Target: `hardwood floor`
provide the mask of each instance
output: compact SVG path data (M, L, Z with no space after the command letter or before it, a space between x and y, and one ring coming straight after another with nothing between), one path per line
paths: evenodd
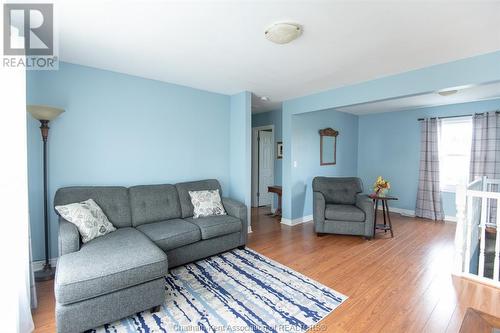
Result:
M392 215L395 237L391 239L389 234L379 233L375 239L367 241L360 237L333 235L318 237L314 234L312 222L292 227L280 224L278 220L266 215L267 209L254 209L252 221L253 232L249 237L249 247L348 296L348 300L323 320L319 328L327 332L458 332L466 310L470 307L494 316L500 317L500 290L460 278L452 277L450 273L453 256L454 225L443 223ZM39 308L33 313L37 332L54 332L54 302L52 281L38 284Z

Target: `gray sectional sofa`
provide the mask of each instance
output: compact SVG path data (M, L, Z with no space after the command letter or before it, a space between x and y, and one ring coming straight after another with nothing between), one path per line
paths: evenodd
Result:
M171 185L146 185L130 187L68 187L59 189L55 194L54 206L79 202L92 198L102 209L117 230L82 245L77 227L60 217L59 232L59 257L56 270L55 287L57 332L62 333L84 331L148 309L154 310L165 301L165 276L170 268L200 259L238 247L246 245L248 225L246 205L228 198L222 198L227 215L193 219L193 210L188 191L218 189L223 194L218 180L205 180Z

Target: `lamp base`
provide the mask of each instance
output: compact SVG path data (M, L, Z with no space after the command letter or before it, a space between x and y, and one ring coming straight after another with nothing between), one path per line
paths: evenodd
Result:
M49 264L45 264L42 270L36 271L34 273L35 281L38 282L51 280L54 278L55 272L55 268L50 265L50 262Z

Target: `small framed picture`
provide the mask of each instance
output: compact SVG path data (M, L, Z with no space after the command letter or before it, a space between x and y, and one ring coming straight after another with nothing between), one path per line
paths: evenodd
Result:
M282 141L278 141L277 144L277 159L282 159L283 157L283 145Z

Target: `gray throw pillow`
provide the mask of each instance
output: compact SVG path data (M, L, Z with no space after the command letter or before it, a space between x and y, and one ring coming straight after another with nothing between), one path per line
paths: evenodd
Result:
M92 198L87 200L79 203L74 203L66 205L56 206L55 208L62 218L63 218L69 222L75 224L81 236L83 244L91 240L109 233L116 230L116 229L110 222L100 207L95 202Z
M218 215L227 215L222 203L218 188L217 190L192 191L188 191L194 208L194 218Z

